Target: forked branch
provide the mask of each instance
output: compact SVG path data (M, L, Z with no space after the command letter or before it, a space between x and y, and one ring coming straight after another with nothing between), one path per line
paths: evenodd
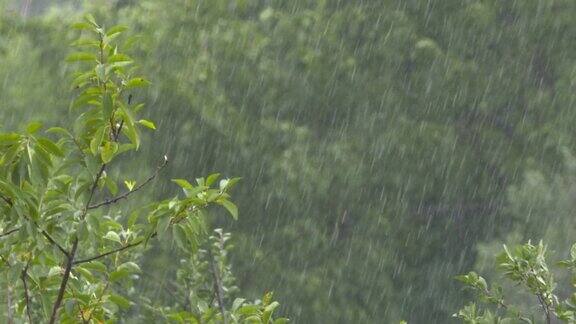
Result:
M151 175L143 182L139 185L134 188L133 189L113 198L105 200L105 201L89 206L88 209L95 209L104 206L110 205L116 203L121 200L127 198L134 193L140 190L157 177L160 171L167 165L168 161L166 154L162 163L156 168L155 172Z

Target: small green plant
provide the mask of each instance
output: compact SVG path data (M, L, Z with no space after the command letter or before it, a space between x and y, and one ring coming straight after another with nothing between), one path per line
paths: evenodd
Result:
M30 123L23 132L0 133L0 255L2 276L8 280L8 322L16 320L32 323L112 323L123 317L135 302L127 298L137 280L147 272L137 264L139 253L156 240L172 240L193 264L209 262L213 280L203 275L192 280L194 268L179 276L188 289L191 304L178 310L172 307L167 318L175 322L196 323L244 322L257 323L283 323L283 319L273 320L272 313L277 304L268 294L261 303L250 304L237 299L228 311L225 305L225 288L232 278L225 257L225 234L208 238L206 221L210 206L223 206L235 220L239 214L228 193L240 179L220 179L219 173L196 179L195 184L183 179L172 180L183 190L181 195L161 201L149 201L127 212L119 206L153 181L168 164L168 158L164 152L158 152L160 163L152 174L140 181L114 176L114 166L121 163L120 156L139 149L142 129L157 129L152 121L140 118L144 105L133 101L133 89L147 86L147 81L136 74L133 59L120 51L118 39L126 27L118 26L106 29L88 15L85 21L73 26L81 32L81 38L73 44L81 50L70 55L67 60L81 68L74 76L72 87L77 94L70 107L79 115L70 127L54 127L42 132L43 126L40 122Z
M479 302L487 307L483 310L476 303L471 303L459 310L454 316L469 324L496 323L538 323L543 320L546 324L560 321L570 323L576 323L576 293L562 302L555 292L556 284L547 264L546 259L546 246L541 242L536 245L529 242L511 250L504 246L504 251L497 256L497 270L518 287L522 287L525 292L532 296L538 307L536 312L525 311L505 299L503 288L497 285L490 287L484 278L473 272L457 277L466 287L474 292ZM569 259L559 262L558 265L571 271L572 282L576 282L576 243L571 249Z

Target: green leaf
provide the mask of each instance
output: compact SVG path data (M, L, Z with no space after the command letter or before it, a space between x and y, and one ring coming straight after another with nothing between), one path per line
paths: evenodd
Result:
M124 54L120 54L119 52L119 54L115 54L108 57L108 61L109 63L126 62L131 62L134 60L128 56Z
M164 216L158 221L156 231L158 235L159 239L162 239L170 223L171 218L167 216Z
M108 30L106 34L109 38L110 37L123 32L128 29L126 26L121 25L117 25L115 26L114 26L109 29Z
M81 30L92 29L92 27L89 23L83 22L79 22L72 24L72 28Z
M126 89L141 87L142 87L146 86L150 84L148 81L143 78L139 78L134 78L129 80L125 85Z
M273 324L285 324L289 323L289 320L286 318L279 318L275 320L274 320ZM407 323L403 321L399 324L405 324Z
M43 127L42 123L38 122L30 122L26 127L26 132L30 134L34 134L35 133L40 129Z
M205 185L209 187L220 177L220 173L215 173L208 176L205 182Z
M235 178L228 179L228 181L226 185L226 190L229 190L233 188L242 178L238 177L233 177Z
M130 192L131 191L132 191L136 184L136 181L133 181L125 180L124 183Z
M230 213L234 220L237 220L238 216L238 210L236 205L230 201L228 200L220 200L222 201L218 201L218 203L225 207L229 213Z
M119 306L120 308L125 309L129 308L131 304L131 302L127 299L119 295L113 294L112 293L109 297L110 301Z
M110 231L103 237L106 239L119 243L121 243L121 241L120 237L116 232Z
M50 277L60 275L64 272L64 269L62 267L58 266L55 266L51 267L48 273L48 277Z
M86 218L88 224L90 225L92 234L93 233L97 233L99 231L100 227L100 218L95 215L91 213L89 213Z
M37 141L40 146L51 154L59 157L63 157L63 155L64 155L62 151L55 143L50 140L46 138L37 138Z
M139 135L136 128L134 124L134 119L130 110L130 108L123 106L125 105L120 105L120 108L124 116L124 122L125 128L124 126L123 131L130 140L132 144L136 145L136 150L138 150L140 144L140 140Z
M257 314L259 310L259 307L256 305L245 305L239 308L241 309L238 310L238 314L249 316L255 314Z
M114 105L112 97L109 93L105 93L103 96L102 101L102 105L104 120L107 121L111 119L113 113L114 107Z
M47 133L51 133L63 135L73 138L72 134L67 130L61 127L51 127L46 130Z
M156 130L156 127L154 123L148 120L142 119L138 121L138 123L146 127L151 129Z
M174 238L177 244L182 250L187 251L187 243L186 245L187 240L186 233L184 229L181 224L177 224L172 227L173 235Z
M119 280L124 278L130 275L131 273L125 269L120 269L122 270L116 270L110 273L110 280L113 282L119 281Z
M111 177L106 177L105 182L105 184L110 193L114 196L116 195L118 191L118 187L115 180Z
M86 21L90 23L91 25L95 27L99 27L99 26L96 22L95 18L90 14L86 14L84 17Z
M93 155L97 155L99 151L99 149L104 139L104 134L107 128L108 127L100 127L94 134L90 143L90 150Z
M92 39L79 39L70 44L72 45L70 46L81 47L85 47L83 46L90 47L99 48L100 44L100 42Z
M232 306L232 311L235 312L238 308L242 306L246 299L242 298L236 298L233 303Z
M123 270L127 271L131 273L137 273L141 272L141 270L139 266L134 262L129 261L124 263L119 266L118 265L118 270Z
M172 179L173 183L174 182L184 189L193 189L193 185L188 182L187 180L183 179Z
M109 163L113 158L118 149L118 145L117 143L108 141L104 145L101 154L101 156L103 163Z
M79 273L90 282L96 282L97 279L95 277L89 270L81 266L76 266L75 268L74 266L74 271L76 271Z
M7 133L3 134L0 134L0 145L11 145L19 143L22 137L20 134L12 133Z
M69 55L66 59L67 62L71 62L88 61L96 61L97 59L95 55L91 53L83 52L77 52Z
M138 211L133 211L130 215L128 219L127 224L128 228L130 228L135 225L137 220L138 220L139 216L139 215Z
M96 75L100 81L104 82L106 81L105 77L106 77L105 65L101 64L99 64L95 67L95 71Z
M279 303L275 301L265 307L262 317L262 322L265 323L269 323L270 320L274 311L279 305Z

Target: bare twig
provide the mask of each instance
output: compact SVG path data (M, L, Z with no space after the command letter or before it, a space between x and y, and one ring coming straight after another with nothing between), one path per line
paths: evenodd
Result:
M158 176L159 172L167 165L168 161L167 157L164 155L164 160L157 168L154 173L150 176L142 183L130 191L128 191L118 196L104 201L94 205L89 206L88 209L95 209L104 206L113 204L123 199L125 199L132 194L140 190Z

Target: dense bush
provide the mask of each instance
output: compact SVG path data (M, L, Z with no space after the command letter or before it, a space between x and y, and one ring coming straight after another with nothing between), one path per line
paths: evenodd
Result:
M541 242L536 245L529 242L511 250L504 246L504 250L497 258L497 269L501 273L515 285L506 290L498 285L489 286L486 280L474 272L456 277L477 295L478 302L487 307L479 307L478 303L472 302L453 315L468 324L508 323L538 323L542 322L549 323L561 321L567 323L574 323L576 319L576 293L572 293L564 300L556 294L557 283L546 259L546 246ZM558 266L565 268L571 273L571 280L572 286L576 280L576 245L571 247L569 259L558 262Z
M173 180L181 189L182 193L169 199L158 201L143 199L141 205L124 208L123 203L149 186L168 164L168 158L156 143L151 143L161 162L150 176L136 180L125 177L113 169L127 160L122 157L140 149L142 128L157 129L152 121L140 118L144 105L134 100L133 90L149 83L136 73L132 58L122 52L119 40L126 27L115 26L105 30L89 15L85 21L74 25L82 34L73 45L79 50L67 56L69 62L77 63L78 71L73 74L72 89L77 94L70 107L77 119L65 127L52 127L44 130L41 122L30 122L23 132L0 133L0 229L1 280L8 288L6 294L6 314L8 322L93 323L138 320L142 322L171 321L182 323L285 323L285 319L273 320L272 313L278 305L268 292L262 300L250 303L240 297L229 303L235 293L227 257L226 241L230 235L218 230L210 236L207 221L211 205L221 205L234 219L239 215L236 205L230 201L229 191L239 179L219 179L219 173L196 179L195 185L184 179ZM147 268L139 266L142 252L158 240L171 240L181 251L169 266L179 271L176 286L168 290L180 298L165 306L138 295L134 288L136 281L156 279L145 277L155 274ZM135 315L128 312L133 306L143 310ZM131 154L130 159L142 159Z

